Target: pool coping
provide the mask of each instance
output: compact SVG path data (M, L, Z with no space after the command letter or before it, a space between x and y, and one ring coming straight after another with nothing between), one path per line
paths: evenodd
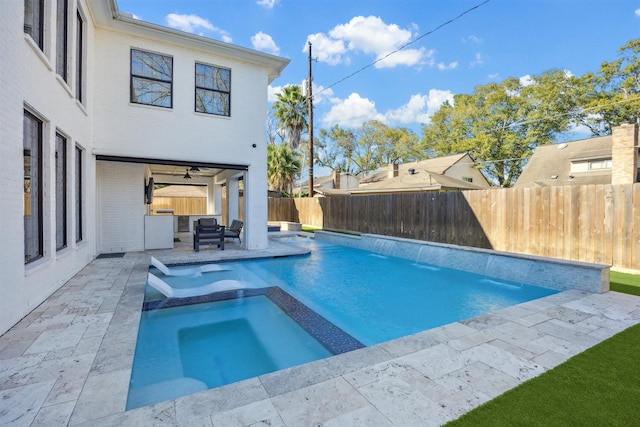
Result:
M94 260L44 303L0 339L0 414L0 424L19 411L18 425L54 424L75 426L156 424L175 425L248 425L262 421L290 427L300 425L348 425L358 419L377 425L440 425L626 328L640 322L640 297L613 292L601 293L570 290L477 317L372 346L177 399L125 412L126 398L150 257L150 253L130 253L123 258Z

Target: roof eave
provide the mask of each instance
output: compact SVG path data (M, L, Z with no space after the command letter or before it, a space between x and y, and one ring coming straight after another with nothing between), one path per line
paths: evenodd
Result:
M167 35L180 42L203 50L214 51L218 54L262 66L268 69L268 84L278 77L291 60L269 54L242 47L159 25L135 19L131 16L121 13L117 6L116 0L88 0L91 15L96 26L103 28L113 28L128 32L141 32L151 36Z

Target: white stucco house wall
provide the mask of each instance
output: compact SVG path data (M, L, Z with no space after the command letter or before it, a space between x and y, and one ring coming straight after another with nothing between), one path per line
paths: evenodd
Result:
M267 117L267 87L289 63L286 59L135 20L119 11L115 0L6 0L0 2L0 94L0 182L0 224L3 238L0 247L0 334L4 333L101 253L145 250L145 222L150 213L145 200L145 186L152 176L156 182L180 182L186 170L197 168L192 181L207 185L209 197L207 214L220 215L225 223L239 217L238 201L242 199L245 225L243 243L247 250L267 247L266 138L264 128ZM223 192L230 208L221 212ZM244 198L237 196L242 186Z

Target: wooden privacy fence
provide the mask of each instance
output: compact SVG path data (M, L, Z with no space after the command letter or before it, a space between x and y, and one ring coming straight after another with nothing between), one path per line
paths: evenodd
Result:
M319 198L269 199L269 221L292 221L328 229L387 235L445 243L612 265L621 268L640 269L640 183L626 185L594 185L536 188L496 189L439 193L421 193Z
M206 214L207 210L207 201L206 197L153 197L151 208L152 212L156 213L158 209L173 209L175 215L191 215Z

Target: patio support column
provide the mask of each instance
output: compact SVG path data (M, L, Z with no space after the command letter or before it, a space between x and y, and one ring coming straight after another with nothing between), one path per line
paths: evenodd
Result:
M227 180L226 190L227 206L227 221L226 225L228 225L235 219L239 219L239 180L236 178L231 178Z
M214 184L211 186L213 194L209 196L212 204L211 209L211 213L214 215L223 215L222 208L222 194L223 188L221 184Z

